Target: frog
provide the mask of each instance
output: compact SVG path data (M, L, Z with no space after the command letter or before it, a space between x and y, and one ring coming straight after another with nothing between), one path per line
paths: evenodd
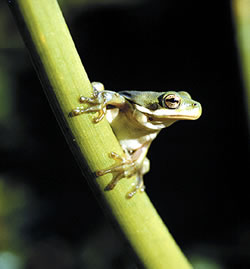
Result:
M113 178L109 184L105 187L105 191L113 190L119 181L123 178L130 178L135 176L136 180L131 190L126 195L127 198L132 198L136 193L145 191L143 176L150 171L150 161L146 156L152 142L162 129L169 127L174 123L180 120L196 120L201 116L202 108L200 103L193 100L188 92L184 91L126 91L118 91L120 92L106 90L101 82L92 82L93 96L89 97L80 96L79 101L82 104L86 104L89 106L83 105L74 108L70 113L71 117L79 116L84 113L97 112L97 116L93 120L95 124L106 118L110 125L123 150L123 155L120 155L115 152L110 152L110 158L116 161L114 165L102 170L96 171L96 176L99 177L110 173L113 174Z

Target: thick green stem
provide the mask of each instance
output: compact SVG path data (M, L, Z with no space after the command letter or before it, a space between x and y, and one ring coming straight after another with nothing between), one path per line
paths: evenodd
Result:
M91 96L92 92L91 86L76 50L58 4L55 0L9 0L8 2L30 54L52 108L70 146L85 176L92 187L94 192L101 202L106 212L113 217L140 261L146 268L159 269L187 269L191 267L175 242L151 203L146 193L136 195L131 199L126 199L125 195L131 189L131 180L122 180L113 191L104 191L105 186L111 181L113 175L106 175L97 179L94 172L111 166L113 162L107 155L112 151L122 154L122 150L108 123L104 120L97 124L93 123L94 114L85 114L71 119L68 115L71 110L79 105L78 101L80 95Z
M248 113L248 129L250 132L250 0L232 0L232 6L235 24L237 42L239 53L241 65L242 75L245 91L246 109Z

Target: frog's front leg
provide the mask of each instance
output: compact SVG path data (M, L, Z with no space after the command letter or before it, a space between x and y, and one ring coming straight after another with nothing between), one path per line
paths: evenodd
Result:
M121 108L125 103L125 98L117 93L112 91L108 91L104 90L104 87L102 83L97 82L93 82L92 84L93 90L93 97L87 98L89 97L80 96L79 102L82 103L86 103L90 105L89 107L85 108L82 106L76 108L71 111L70 116L72 117L80 115L84 113L91 112L98 112L99 114L94 120L95 124L96 123L102 120L106 113L107 107L108 105L112 105L112 106Z

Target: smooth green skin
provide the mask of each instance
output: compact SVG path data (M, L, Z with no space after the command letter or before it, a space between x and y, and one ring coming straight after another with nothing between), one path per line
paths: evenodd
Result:
M114 218L139 260L146 268L159 269L187 269L191 267L170 234L145 193L138 195L128 201L123 195L129 191L131 181L127 180L121 181L114 191L104 192L104 188L110 181L113 176L107 175L96 179L93 172L111 166L114 162L107 156L112 150L121 155L122 150L107 121L103 120L95 125L92 120L95 114L86 114L72 118L68 117L69 112L78 105L79 95L91 96L92 91L90 83L78 55L59 7L55 0L15 0L7 1L10 7L31 56L51 106L70 146L82 170L97 196L106 212ZM83 209L88 205L83 205Z

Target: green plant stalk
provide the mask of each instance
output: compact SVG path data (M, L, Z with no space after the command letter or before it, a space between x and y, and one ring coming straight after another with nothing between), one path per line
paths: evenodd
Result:
M9 0L8 2L30 54L48 99L58 121L83 173L92 187L94 192L105 210L113 218L134 251L140 262L145 268L160 269L191 269L190 265L170 234L145 193L136 195L131 199L126 199L125 195L131 188L132 179L124 179L111 191L104 191L105 186L111 181L113 175L107 175L96 179L95 171L109 167L115 163L107 155L112 151L122 154L122 150L107 121L104 120L97 124L93 123L94 114L86 114L72 118L68 116L70 111L79 105L79 95L91 96L92 92L89 80L78 55L59 7L55 0Z
M241 65L242 75L245 91L246 103L246 109L248 113L248 129L250 132L250 0L232 0L232 6L236 31L237 42L239 53Z

